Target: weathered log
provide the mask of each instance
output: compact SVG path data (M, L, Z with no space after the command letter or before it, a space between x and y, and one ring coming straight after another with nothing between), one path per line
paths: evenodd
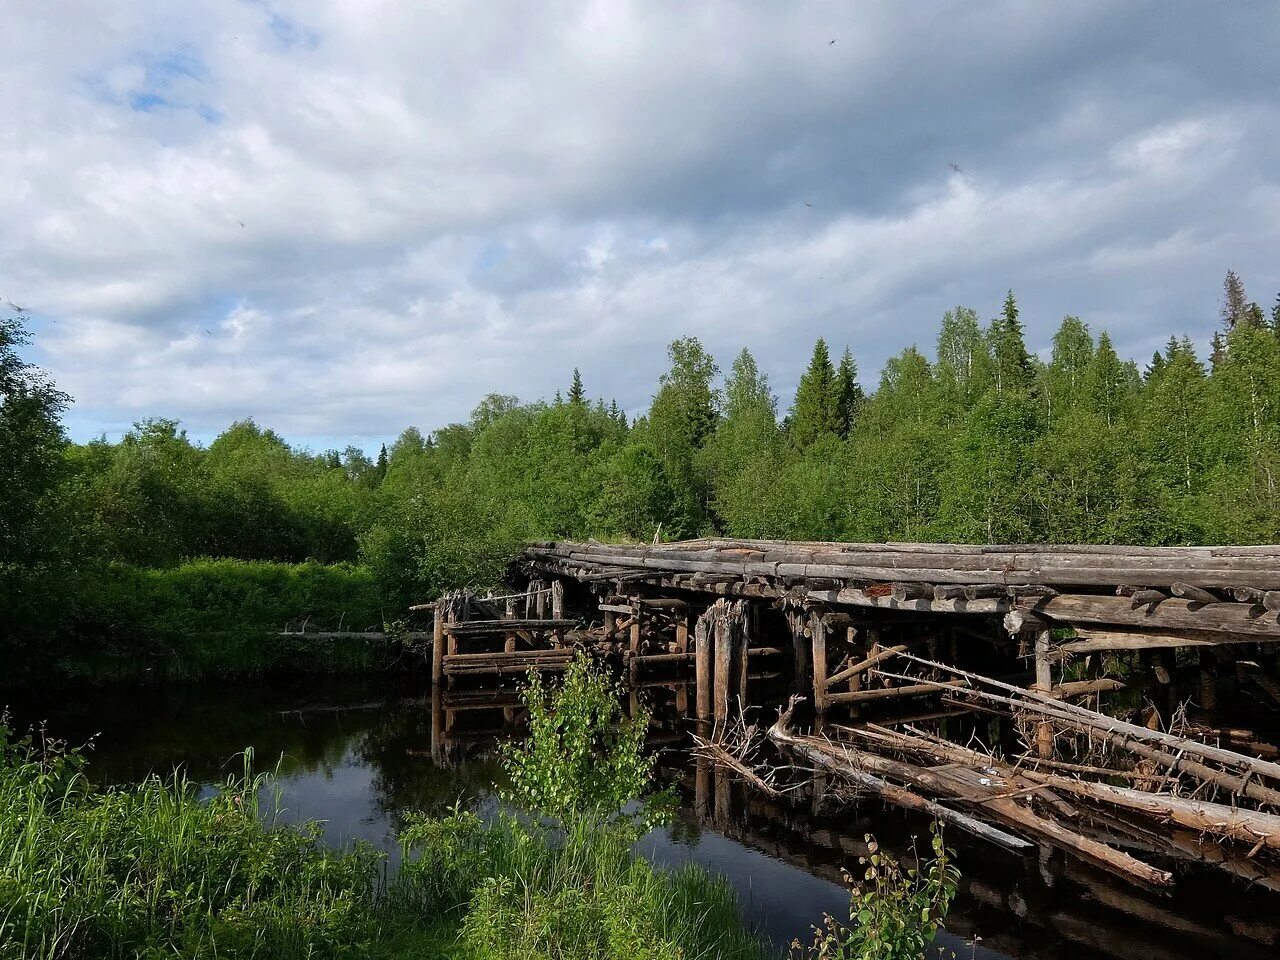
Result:
M578 624L578 620L568 619L548 619L524 618L522 619L498 619L463 621L448 624L446 632L455 635L488 634L501 634L514 630L552 630L572 627Z
M1009 828L1026 830L1045 838L1103 869L1155 887L1166 886L1172 881L1172 875L1142 862L1122 852L1073 832L1019 804L1012 798L1001 794L999 786L971 770L951 766L938 768L922 767L835 745L823 739L793 735L779 721L769 732L770 739L789 748L806 747L806 757L822 755L853 770L904 781L950 799L977 806Z
M1127 684L1117 679L1105 678L1083 681L1072 681L1058 684L1052 688L1051 695L1056 699L1064 699L1100 693L1113 692L1126 689Z
M826 682L828 689L853 677L869 670L881 662L911 648L912 644L902 644L883 648L870 657L849 666L828 678Z
M1172 595L1194 602L1208 604L1222 602L1222 598L1207 590L1182 581L1175 581L1171 586Z
M929 598L934 597L934 589L930 584L918 582L895 582L891 589L891 595L897 602Z
M826 694L826 704L848 704L925 695L938 693L950 687L962 685L964 681L957 680L915 684Z

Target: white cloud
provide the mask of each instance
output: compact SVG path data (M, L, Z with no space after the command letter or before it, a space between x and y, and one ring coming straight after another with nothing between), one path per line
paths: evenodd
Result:
M1119 346L1137 350L1175 330L1207 335L1220 275L1233 265L1261 301L1280 285L1273 253L1278 119L1275 58L1255 56L1249 41L1280 26L1268 8L1167 12L1166 5L1073 4L1066 12L1015 2L904 7L894 4L679 4L563 0L536 12L518 3L214 2L196 7L126 0L24 6L0 42L0 293L36 311L41 357L76 400L73 424L80 435L149 415L181 416L198 436L250 415L294 437L378 437L462 417L490 389L533 397L555 391L579 365L591 390L643 408L674 336L697 333L727 362L743 344L756 351L785 399L816 335L851 344L869 381L885 357L912 341L930 344L941 312L960 300L990 313L1010 286L1021 295L1033 340L1043 342L1066 311L1112 327Z

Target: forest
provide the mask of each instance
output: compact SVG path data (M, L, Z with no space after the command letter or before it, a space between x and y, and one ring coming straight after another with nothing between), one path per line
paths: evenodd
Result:
M873 388L863 389L854 352L819 338L793 397L782 404L750 351L719 361L692 335L672 342L648 408L632 418L575 371L554 399L529 402L496 393L479 400L469 421L431 429L407 428L374 459L357 447L319 452L300 448L253 419L235 422L206 446L192 442L179 422L161 418L140 421L119 441L69 442L61 421L72 400L18 352L28 339L22 316L0 321L0 646L27 671L87 675L146 670L171 674L267 669L308 657L359 665L370 657L263 640L290 622L350 630L377 628L446 587L494 582L521 543L534 539L670 540L718 532L741 537L866 541L1055 542L1194 544L1280 541L1280 298L1268 312L1248 298L1241 278L1228 271L1221 296L1220 325L1204 357L1180 334L1142 363L1119 357L1108 334L1068 315L1047 344L1029 344L1013 292L987 323L965 306L944 313L931 356L914 345L887 360Z

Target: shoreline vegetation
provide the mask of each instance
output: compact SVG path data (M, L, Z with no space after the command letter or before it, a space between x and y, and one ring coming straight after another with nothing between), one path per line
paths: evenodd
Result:
M581 655L556 688L532 680L524 695L532 717L528 743L501 752L507 781L501 812L488 821L458 807L442 818L407 813L398 832L403 858L398 874L388 874L384 856L365 844L330 850L321 843L318 823L284 823L270 776L253 773L251 750L244 755L244 771L208 794L180 774L102 790L91 785L82 754L58 743L15 740L0 726L0 847L8 851L0 873L0 960L55 960L74 957L379 958L466 958L470 960L747 960L780 955L742 921L736 899L726 883L695 866L663 871L633 853L635 840L670 815L672 796L653 787L653 758L642 751L647 716L623 717L615 681L600 667ZM889 858L873 860L851 895L851 925L826 917L811 947L794 946L790 956L825 960L921 956L954 896L958 876L936 831L933 858L908 876Z
M497 583L509 559L529 540L591 538L643 542L716 533L752 538L888 541L1245 544L1280 541L1280 305L1265 314L1230 271L1224 283L1219 327L1205 356L1186 336L1173 336L1143 364L1119 357L1106 333L1066 316L1051 340L1028 347L1019 306L1011 292L990 322L964 306L944 314L931 357L912 345L886 361L874 390L862 389L853 347L837 358L820 339L792 397L782 408L764 371L745 349L723 370L696 337L675 340L647 409L626 413L614 401L592 400L576 370L563 395L531 403L491 393L468 420L424 433L411 426L374 458L355 447L318 453L296 447L251 419L234 423L207 445L194 444L176 420L142 419L118 441L68 442L62 422L72 400L19 354L29 339L21 318L0 319L0 645L10 683L67 678L228 675L282 669L351 670L405 662L365 644L286 644L274 635L292 621L328 631L377 627L444 589Z

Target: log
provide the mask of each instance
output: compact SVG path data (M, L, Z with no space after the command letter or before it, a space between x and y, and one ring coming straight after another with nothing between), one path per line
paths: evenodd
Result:
M934 588L930 584L917 582L894 582L891 588L891 595L897 602L929 598L934 598Z
M1054 686L1051 691L1051 695L1056 699L1063 699L1100 693L1113 692L1127 688L1127 684L1117 679L1105 678L1093 679L1095 680L1065 682Z
M548 630L563 629L577 626L578 621L570 619L548 619L525 618L521 619L496 619L455 622L447 625L446 632L453 635L500 634L515 630Z
M1175 581L1171 586L1171 591L1174 596L1180 597L1196 603L1210 604L1222 602L1222 598L1207 590L1182 581Z
M881 649L873 655L842 670L827 679L826 684L828 689L853 677L869 670L884 660L911 648L912 644L902 644Z
M836 693L828 693L825 698L826 704L849 704L870 701L910 697L938 693L946 688L964 685L964 680L951 680L893 687L878 688Z
M1108 846L1075 833L1019 804L1012 798L1000 795L998 787L983 785L981 775L955 767L936 768L922 767L847 748L841 750L829 741L793 735L783 727L781 719L769 732L770 739L789 748L807 747L806 756L822 755L852 770L905 781L950 799L978 805L1008 828L1026 830L1045 838L1104 870L1156 887L1167 886L1172 880L1172 874L1153 867Z

